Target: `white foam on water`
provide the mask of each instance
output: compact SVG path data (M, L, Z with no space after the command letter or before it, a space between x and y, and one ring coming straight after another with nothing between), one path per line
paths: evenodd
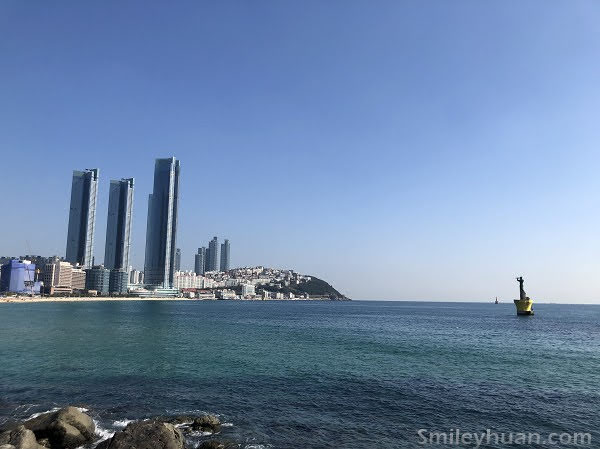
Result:
M29 418L25 419L28 420L33 419L44 414L48 413L52 413L57 411L61 409L57 407L55 407L49 410L32 414Z
M112 436L116 433L115 432L104 428L100 426L97 420L93 420L94 423L96 428L95 433L99 438L99 439L96 443L96 444L106 440L113 437Z
M175 427L178 428L187 427L194 422L192 421L188 422L186 422L178 424L175 424Z
M129 423L135 422L135 420L125 419L121 420L117 420L113 422L113 426L118 427L122 427L122 428L126 427Z
M16 407L15 411L21 411L21 410L25 413L29 412L30 409L38 405L39 404L23 404Z
M209 431L203 432L205 431L192 431L194 432L190 432L190 436L195 437L202 437L206 436L213 435L213 432Z
M271 448L273 447L269 444L270 445L256 444L250 444L245 446L244 445L244 449L266 449Z
M226 423L222 423L221 426L224 427L233 427L233 423L224 422Z
M46 411L35 413L33 414L29 417L26 419L28 420L32 419L44 414L49 413L53 413L60 410L60 407L55 407L51 409ZM76 407L80 412L84 413L89 411L89 409L81 407Z

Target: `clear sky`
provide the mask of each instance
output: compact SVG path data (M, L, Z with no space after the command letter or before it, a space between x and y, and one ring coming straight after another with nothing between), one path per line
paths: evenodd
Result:
M313 1L5 1L0 2L0 170L2 181L0 232L0 255L64 255L72 169L99 167L101 179L95 251L96 261L103 261L109 179L136 177L132 258L136 268L143 268L148 193L151 189L154 158L175 156L181 160L181 190L178 245L183 251L183 268L193 268L193 253L214 235L231 240L232 265L263 265L294 269L326 279L341 291L357 299L475 300L510 299L518 294L517 274L525 276L527 293L536 299L566 302L600 302L600 2L596 1Z

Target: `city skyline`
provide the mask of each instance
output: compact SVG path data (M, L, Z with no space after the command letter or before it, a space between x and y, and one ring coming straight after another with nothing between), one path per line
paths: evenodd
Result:
M102 266L93 264L95 257L93 244L99 168L82 171L73 170L67 251L67 256L83 252L90 265L84 266L79 260L70 262L75 266L81 266L87 269L94 268L93 280L86 281L87 284L100 286L99 291L126 293L131 271L136 269L130 263L131 231L134 196L134 178L124 178L110 181L104 259ZM153 194L149 194L146 236L147 262L144 267L144 277L151 280L146 285L171 289L175 272L182 270L181 264L182 250L177 247L171 262L171 254L176 244L176 237L179 191L179 179L180 161L173 157L166 159L155 159L154 184ZM220 244L216 235L206 247L199 248L194 260L194 271L198 274L203 274L207 271L230 271L230 243L228 238ZM83 227L85 234L72 225L86 222L87 226ZM163 280L157 280L159 271L165 273ZM157 253L163 259L156 262ZM92 291L97 288L88 286Z
M226 236L235 242L235 266L287 267L325 279L351 298L422 300L483 300L514 297L514 277L524 275L532 298L561 302L600 302L599 181L598 176L600 131L596 123L600 101L597 23L600 18L600 5L586 1L545 7L545 2L457 2L435 4L383 1L377 9L358 3L263 4L259 5L183 4L176 8L159 5L151 11L138 5L61 4L35 14L37 8L21 1L0 4L5 68L0 77L4 92L0 110L0 135L5 181L20 193L3 197L3 209L19 217L19 226L0 223L2 254L64 255L72 169L97 166L101 170L94 241L105 240L109 179L135 177L137 199L132 222L131 265L143 270L147 213L144 200L151 191L154 158L174 154L183 161L177 245L182 249L182 268L192 269L195 251L212 235ZM103 245L96 243L95 262L104 260Z

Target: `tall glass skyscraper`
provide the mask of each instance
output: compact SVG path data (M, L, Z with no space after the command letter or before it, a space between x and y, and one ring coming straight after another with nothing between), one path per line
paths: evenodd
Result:
M99 169L88 169L84 171L74 171L73 173L66 252L66 261L75 264L79 264L89 269L93 263L93 251L95 227L96 206L98 185Z
M202 275L204 274L206 270L207 254L207 248L205 247L200 247L202 248L198 248L198 252L195 256L195 270L194 270L197 275Z
M129 266L129 259L131 239L132 215L134 187L134 178L117 180L111 180L110 186L105 251L104 266L108 269L114 269L127 270Z
M178 205L180 163L175 157L163 159L156 159L155 164L153 193L149 195L147 225L145 261L145 284L152 286L169 288L173 285Z
M219 271L219 247L218 238L215 236L209 243L207 254L207 258L206 271Z
M221 244L220 268L220 271L223 272L229 271L230 267L230 243L228 239L225 239L223 244Z
M174 267L175 271L180 271L181 269L181 249L179 248L176 249L175 259L175 263Z

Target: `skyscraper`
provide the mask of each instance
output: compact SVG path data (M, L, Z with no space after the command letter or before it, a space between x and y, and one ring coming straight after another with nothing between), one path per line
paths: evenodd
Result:
M105 268L110 269L119 269L127 271L129 266L129 259L131 239L132 215L133 201L134 179L132 178L117 180L111 180L110 184L108 212L104 264Z
M219 267L219 244L216 235L209 243L207 254L207 262L206 271L218 271Z
M180 163L175 157L163 159L156 159L155 164L153 193L149 195L147 225L145 263L145 283L152 286L170 288L173 282L175 263L175 250L177 223Z
M174 270L176 271L180 271L181 267L181 249L179 248L176 249L175 259L175 263Z
M93 253L97 192L98 185L99 169L88 169L84 171L74 171L73 173L66 252L66 261L75 264L79 264L87 268L91 267L93 262Z
M198 248L198 252L195 256L195 268L194 270L197 275L201 275L205 273L206 269L207 255L207 248L205 247L200 247L202 248Z
M230 267L230 243L228 239L225 239L223 244L221 244L220 268L220 271L224 272L229 271Z

